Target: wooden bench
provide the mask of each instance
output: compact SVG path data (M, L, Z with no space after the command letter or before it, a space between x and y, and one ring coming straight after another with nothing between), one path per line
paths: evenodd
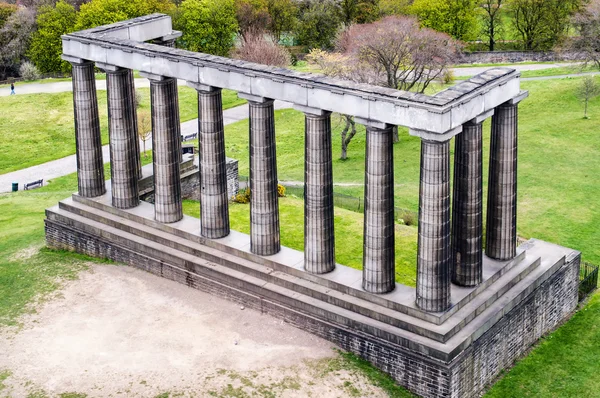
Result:
M195 133L184 136L182 136L182 142L184 142L192 139L196 139L197 137L197 132Z
M24 184L24 190L28 190L34 188L35 188L43 186L43 179L41 179L28 183Z

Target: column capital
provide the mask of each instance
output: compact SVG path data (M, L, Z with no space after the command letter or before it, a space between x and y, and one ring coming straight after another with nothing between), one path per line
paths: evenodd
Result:
M484 122L485 120L494 115L494 109L491 109L479 115L473 119L465 123L466 124L479 124Z
M68 62L72 64L82 64L91 63L92 61L76 57L74 57L69 55L61 54L61 59Z
M127 69L114 65L96 62L95 64L96 66L97 67L105 71L106 73L117 72L122 71Z
M309 107L301 105L295 104L293 104L293 109L303 112L308 116L320 117L329 116L332 112L327 110L316 108Z
M264 97L251 94L248 93L238 92L238 97L245 100L261 104L265 104L274 101L274 99L266 98Z
M517 96L508 101L501 105L499 106L505 105L509 105L513 106L516 105L529 96L529 91L521 91Z
M198 90L196 91L211 93L209 92L214 92L222 90L222 88L194 82L187 81L186 84L188 87Z
M147 78L148 79L152 81L162 81L170 79L172 79L172 77L155 74L148 72L140 71L139 73L141 77Z
M393 127L394 125L389 124L382 122L370 119L367 119L359 117L355 117L354 120L358 123L366 126L367 127L372 129L387 130Z
M422 140L429 141L444 142L448 141L453 137L462 132L462 125L441 134L424 130L414 129L409 129L409 135L420 137Z

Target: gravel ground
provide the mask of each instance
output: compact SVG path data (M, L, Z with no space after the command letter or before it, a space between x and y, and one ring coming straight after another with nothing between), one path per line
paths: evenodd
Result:
M82 273L77 281L70 282L53 298L40 306L35 314L23 316L20 329L0 329L0 397L55 396L66 393L84 394L88 397L150 397L183 396L331 397L386 396L381 390L370 385L363 375L340 368L340 359L331 344L271 317L130 267L106 265L93 265L90 270Z

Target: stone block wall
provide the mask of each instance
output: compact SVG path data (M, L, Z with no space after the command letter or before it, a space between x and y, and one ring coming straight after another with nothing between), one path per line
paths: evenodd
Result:
M482 63L507 63L530 62L543 62L576 61L581 60L581 56L577 53L569 52L537 51L495 51L493 52L466 52L461 55L459 63L469 64Z
M233 301L267 314L277 317L293 325L332 342L344 349L357 354L392 376L399 384L424 397L477 397L497 377L501 370L510 366L521 356L543 335L557 326L571 315L577 304L579 257L572 259L531 293L482 336L450 363L445 363L340 325L328 322L249 293L124 248L116 244L77 230L46 218L46 239L49 247L70 250L131 265L160 276Z

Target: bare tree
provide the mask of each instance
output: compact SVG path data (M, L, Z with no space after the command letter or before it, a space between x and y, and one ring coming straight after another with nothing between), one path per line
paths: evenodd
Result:
M13 76L17 74L21 62L24 58L30 42L30 38L35 28L35 12L25 8L21 8L9 16L0 30L0 79L4 80L8 76Z
M567 47L573 51L578 52L587 63L593 63L600 70L600 0L591 0L587 6L573 17L573 23L578 31L579 35L572 38Z
M152 127L151 116L149 112L145 111L140 111L138 110L137 114L138 124L137 122L138 131L137 131L139 139L142 140L143 146L144 157L147 157L146 150L146 142L150 137L152 133Z
M243 37L241 45L232 52L232 57L250 62L258 63L266 65L286 67L291 63L291 55L284 47L277 44L274 38L263 33L253 33L247 32L245 37Z
M600 87L592 76L586 76L582 81L577 90L577 96L585 103L584 110L584 118L587 119L588 105L589 101L594 98L600 95Z
M320 65L325 74L360 83L365 83L402 90L423 93L431 83L444 77L450 65L456 61L461 46L448 35L424 28L420 28L416 19L407 17L391 16L371 24L353 25L338 38L338 53L329 54L322 51L313 51L308 59ZM342 159L346 158L347 146L356 133L354 122L350 116L345 116L346 125L342 133ZM398 142L397 129L395 129L394 141Z
M479 5L483 10L483 35L488 38L488 43L489 51L494 51L496 42L501 33L502 22L501 17L501 8L505 0L482 0Z

